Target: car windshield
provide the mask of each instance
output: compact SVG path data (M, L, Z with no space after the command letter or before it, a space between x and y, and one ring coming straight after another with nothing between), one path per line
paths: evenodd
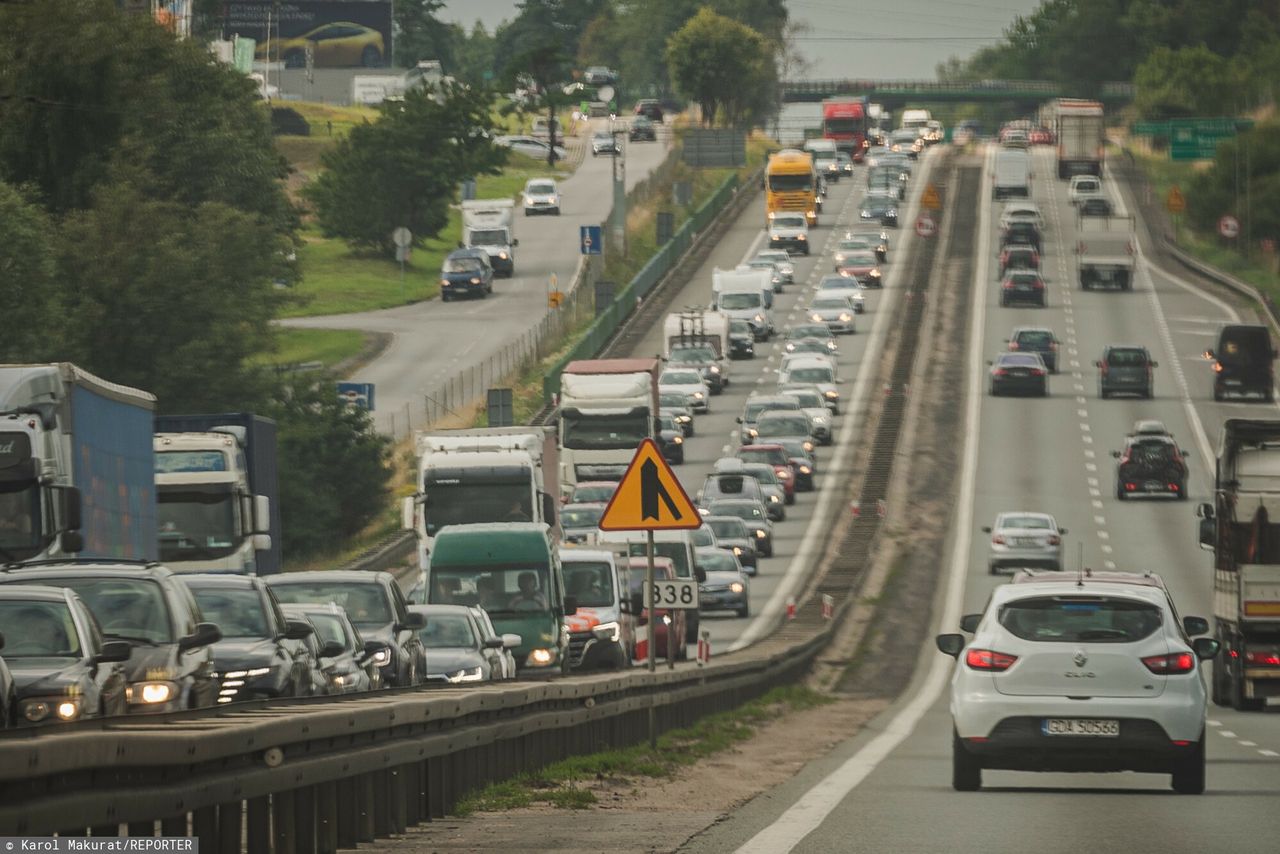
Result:
M739 319L730 320L729 330L731 334L736 334L745 336L751 334L751 328L748 321Z
M815 391L808 391L794 390L787 393L791 396L795 398L801 407L808 408L824 408L825 404L821 395Z
M1024 331L1018 334L1015 339L1021 346L1047 347L1054 342L1053 333L1046 330L1032 330L1030 331Z
M573 503L608 503L616 489L616 484L610 483L595 485L582 485L575 488L572 494Z
M879 240L870 236L865 237L850 237L840 242L838 250L846 252L863 249L876 246Z
M772 465L786 465L787 461L785 451L781 449L740 449L736 456L746 462L760 462Z
M818 383L831 383L835 380L831 368L814 366L816 367L797 368L788 372L786 382Z
M809 338L830 338L834 336L824 324L801 324L791 328L786 337L791 340Z
M1162 620L1161 608L1151 603L1125 598L1100 596L1046 596L1018 600L1001 606L998 619L1001 626L1019 638L1030 641L1071 643L1088 642L1129 643L1148 637L1160 627Z
M741 540L750 538L750 534L743 519L733 516L709 519L706 524L710 526L719 540Z
M861 264L870 266L877 264L874 252L865 250L856 250L851 252L846 253L845 261L848 263Z
M566 561L563 565L566 594L574 597L579 607L599 608L612 606L615 601L612 565L601 561L584 562L574 561Z
M747 474L763 485L778 485L779 481L776 473L771 466L760 464L755 464L747 467Z
M272 591L281 603L310 604L335 604L344 609L352 623L359 627L381 627L394 621L393 611L387 594L381 584L353 582L304 582L278 583L271 584Z
M580 507L564 507L561 512L561 525L565 528L596 528L603 512L604 508L600 506L582 506Z
M189 585L205 619L218 625L224 638L265 638L269 636L267 618L262 597L257 590L251 588L205 587L197 585Z
M151 643L168 643L174 640L169 608L164 594L159 584L150 580L121 578L81 578L53 579L41 579L44 583L67 587L75 591L98 620L104 635Z
M1013 283L1018 284L1035 283L1039 281L1039 276L1033 273L1012 274L1009 278Z
M594 140L598 142L612 142L612 135L607 132L597 132L594 136Z
M1048 518L1040 516L1005 516L998 527L1002 529L1045 530L1053 530L1053 524Z
M430 649L455 648L474 648L478 646L470 619L462 614L428 614L425 628L418 631L424 647Z
M823 298L815 299L812 303L812 308L817 309L848 309L848 305L844 298L829 297L831 298Z
M0 599L0 622L5 634L4 659L47 657L78 657L82 655L79 639L70 609L64 601L17 600Z
M760 308L762 304L762 295L755 293L730 293L721 295L718 302L721 308L727 310L747 310Z
M531 194L545 195L555 193L556 189L554 184L550 182L540 182L536 183L532 183L528 185L526 191Z
M660 414L658 417L659 430L674 432L680 430L672 416Z
M745 521L749 520L753 522L764 520L764 513L756 502L751 502L732 500L725 501L712 501L708 508L713 515L720 515L735 516Z
M691 371L669 371L662 374L660 380L660 384L675 385L700 385L702 381L701 374Z
M446 259L443 266L443 272L448 273L459 273L480 272L482 269L482 264L477 258L463 256L465 257L449 258Z
M682 409L687 407L687 399L682 393L668 393L660 393L659 400L661 407L670 407Z
M810 428L810 423L807 417L799 416L771 415L759 419L757 423L757 429L760 435L794 436L799 435L808 436Z
M780 265L789 263L790 259L785 251L768 251L758 253L754 260L765 261Z
M752 422L762 413L771 410L797 408L790 405L784 401L776 400L755 401L748 400L744 408L744 420Z
M353 645L346 632L346 628L341 618L334 614L310 612L306 616L315 629L317 637L321 645L329 643L338 643L349 650Z
M715 361L716 357L712 350L705 348L678 348L672 350L669 358L670 362L678 364L701 364Z
M788 350L793 353L830 354L831 351L827 344L821 341L811 339L792 343L788 345Z
M1144 366L1148 363L1145 351L1139 350L1122 350L1114 349L1108 352L1107 364L1114 366Z
M807 223L803 216L797 215L778 215L773 220L773 224L780 228L791 228L802 229L806 227Z
M707 572L738 572L738 565L731 553L720 549L706 549L698 552L696 556L696 564Z
M843 276L827 276L822 279L819 285L819 290L857 290L860 286L855 278Z

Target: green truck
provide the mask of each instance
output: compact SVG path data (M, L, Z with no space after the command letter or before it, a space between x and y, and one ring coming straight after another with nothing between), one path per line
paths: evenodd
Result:
M443 527L436 533L427 580L427 602L435 604L458 604L485 608L499 633L519 634L522 643L513 650L519 671L525 675L560 673L569 671L569 634L565 618L576 613L576 603L566 595L561 563L551 529L546 524L529 522L452 525Z

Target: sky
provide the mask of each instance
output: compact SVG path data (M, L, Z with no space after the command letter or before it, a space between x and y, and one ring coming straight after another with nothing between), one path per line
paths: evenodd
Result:
M964 59L981 47L994 43L1017 15L1030 13L1040 4L1040 0L786 0L792 18L807 22L811 29L801 43L801 51L811 64L805 76L812 78L936 79L936 64L954 55ZM482 20L490 30L500 21L516 15L516 0L448 0L441 16L469 27L476 19Z

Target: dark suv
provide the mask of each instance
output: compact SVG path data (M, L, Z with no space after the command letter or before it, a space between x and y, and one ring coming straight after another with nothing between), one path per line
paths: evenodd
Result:
M1042 243L1042 238L1039 230L1033 222L1023 221L1013 221L1002 232L1000 238L1001 247L1011 244L1023 244L1032 246L1039 252L1043 252Z
M636 102L634 110L635 115L640 116L644 116L656 123L662 123L664 120L664 112L660 102L655 99L642 99Z
M183 574L180 578L192 592L203 613L220 627L222 638L214 647L215 664L221 684L219 703L227 703L235 700L307 696L313 693L317 664L308 653L304 639L314 631L310 623L286 618L264 581L259 577L228 574Z
M1217 348L1206 352L1205 356L1214 362L1214 382L1213 393L1215 401L1222 401L1228 394L1243 395L1259 395L1269 403L1273 398L1273 361L1276 356L1267 327L1258 325L1227 325L1221 330Z
M487 253L479 249L466 248L451 251L443 262L441 272L441 301L448 301L459 296L478 296L482 298L493 293L494 270Z
M1149 399L1153 397L1153 369L1158 366L1145 347L1134 345L1109 345L1104 350L1103 356L1095 363L1099 370L1098 385L1100 398L1105 399L1114 394L1132 394Z
M110 560L60 560L0 570L0 584L32 584L68 588L77 594L97 620L106 641L128 641L133 651L125 663L126 701L128 712L164 712L215 705L219 687L214 671L214 646L221 638L221 631L214 623L206 622L196 600L177 576L161 564Z
M334 570L290 573L269 577L266 581L279 602L297 604L332 602L344 608L350 620L366 641L377 641L388 648L374 657L381 672L382 683L390 688L421 684L426 674L425 652L418 631L425 625L422 615L409 612L405 597L391 573L382 572Z
M1002 279L1011 269L1023 269L1036 271L1040 270L1040 254L1033 245L1015 243L1002 246L999 261L999 274Z
M1188 468L1185 458L1189 453L1181 449L1170 435L1131 434L1126 437L1124 450L1112 452L1117 461L1116 488L1116 499L1123 500L1135 495L1171 494L1180 500L1186 500Z

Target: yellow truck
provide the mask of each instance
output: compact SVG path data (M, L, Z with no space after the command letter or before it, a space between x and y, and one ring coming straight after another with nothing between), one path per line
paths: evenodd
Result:
M799 212L804 214L810 228L817 226L817 216L821 209L818 178L814 170L813 159L809 153L794 149L784 149L769 155L765 173L766 209L769 219L779 212Z

